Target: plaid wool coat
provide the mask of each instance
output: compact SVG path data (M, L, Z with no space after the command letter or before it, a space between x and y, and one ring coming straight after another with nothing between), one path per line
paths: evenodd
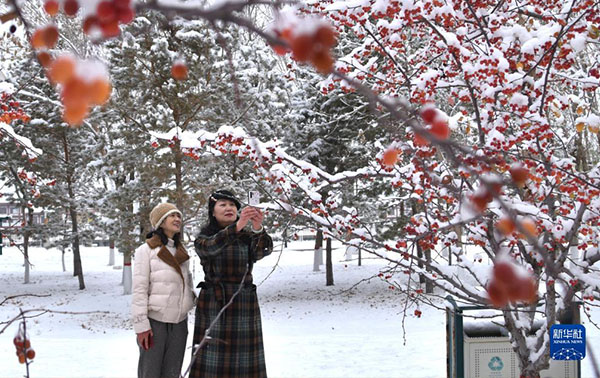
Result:
M210 236L200 234L195 241L195 249L201 260L205 275L205 281L200 284L201 290L197 302L193 345L200 344L206 330L219 312L237 290L248 265L248 273L244 281L244 286L231 305L223 314L210 333L211 340L199 351L190 373L190 378L207 377L213 378L242 377L267 377L266 371L260 311L255 286L252 282L252 264L272 252L273 245L271 237L265 232L253 233L245 231L237 232L235 223Z

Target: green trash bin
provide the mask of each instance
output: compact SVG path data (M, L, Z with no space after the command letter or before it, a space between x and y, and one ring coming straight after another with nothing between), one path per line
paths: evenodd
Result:
M447 296L446 317L447 359L447 377L452 378L519 378L520 374L517 357L511 345L508 333L505 328L487 319L471 320L465 323L464 318L465 313L495 309L485 306L458 306L451 296ZM564 378L580 378L580 361L564 361L550 360L550 368L541 372L541 377ZM578 306L574 306L576 313L569 319L563 319L563 324L578 323Z

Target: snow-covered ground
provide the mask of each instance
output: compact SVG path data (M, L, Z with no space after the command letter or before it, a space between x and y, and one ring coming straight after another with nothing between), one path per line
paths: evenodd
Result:
M405 307L404 297L375 276L387 264L381 259L363 259L363 266L358 267L356 261L343 262L343 248L334 250L334 270L335 286L326 287L324 267L318 272L312 272L313 252L298 250L311 248L310 242L293 242L282 253L278 250L254 266L254 279L257 284L263 320L263 329L268 372L270 377L444 377L446 373L446 341L444 312L422 307L422 317L414 317L414 308L409 308L403 318ZM0 260L0 303L8 296L23 294L36 294L44 297L18 297L0 305L0 323L18 315L19 309L45 308L57 311L78 312L99 311L83 315L61 314L43 314L26 322L37 357L30 366L30 377L136 377L138 352L129 318L130 296L122 294L121 277L122 271L108 266L108 247L87 248L81 252L87 290L79 291L77 278L63 271L58 250L33 249L30 259L33 265L30 284L23 285L22 256L16 248L5 248ZM18 326L15 322L0 337L0 376L16 377L25 375L25 366L18 363L12 340ZM600 332L586 324L589 342L600 346ZM593 377L590 361L585 359L582 364L582 377ZM194 258L195 282L200 282L202 275L198 261ZM67 253L67 268L72 268L72 255ZM193 314L191 314L189 348L193 326ZM353 288L362 279L374 277ZM185 365L191 354L187 352Z

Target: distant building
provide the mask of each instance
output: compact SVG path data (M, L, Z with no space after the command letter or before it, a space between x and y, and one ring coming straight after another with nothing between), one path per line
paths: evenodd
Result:
M5 228L20 228L23 221L24 215L20 207L12 203L0 201L0 227ZM33 220L33 224L44 224L46 221L46 216L44 211L39 209L34 209Z

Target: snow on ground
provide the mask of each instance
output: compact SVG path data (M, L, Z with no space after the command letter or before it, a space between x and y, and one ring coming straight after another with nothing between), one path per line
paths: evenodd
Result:
M343 262L343 248L334 250L334 287L325 287L324 266L320 272L312 272L313 255L310 242L293 242L282 253L278 250L254 266L254 279L257 284L262 314L267 369L270 377L445 377L446 362L445 316L441 311L424 308L422 318L413 316L414 308L409 308L407 317L403 319L404 297L377 277L348 290L363 279L375 276L387 263L379 259L364 259L360 268L355 261ZM27 325L36 357L30 368L30 377L136 377L138 352L129 318L130 296L122 295L121 270L108 266L108 247L85 247L81 250L86 290L79 291L77 278L62 270L59 251L34 248L31 253L31 283L24 286L22 256L16 248L5 248L0 260L0 302L7 296L22 294L49 295L45 297L18 297L0 305L0 323L17 315L20 309L45 308L60 311L76 312L97 311L102 313L81 315L45 314L29 320ZM25 375L25 366L18 363L12 339L18 327L15 322L0 337L0 377L16 377ZM588 342L600 346L600 332L588 325ZM591 363L583 360L582 377L592 377ZM203 277L198 261L194 258L195 282L199 282ZM188 349L191 342L194 318L191 313ZM72 254L66 254L68 271L72 266ZM186 353L186 365L191 353Z

